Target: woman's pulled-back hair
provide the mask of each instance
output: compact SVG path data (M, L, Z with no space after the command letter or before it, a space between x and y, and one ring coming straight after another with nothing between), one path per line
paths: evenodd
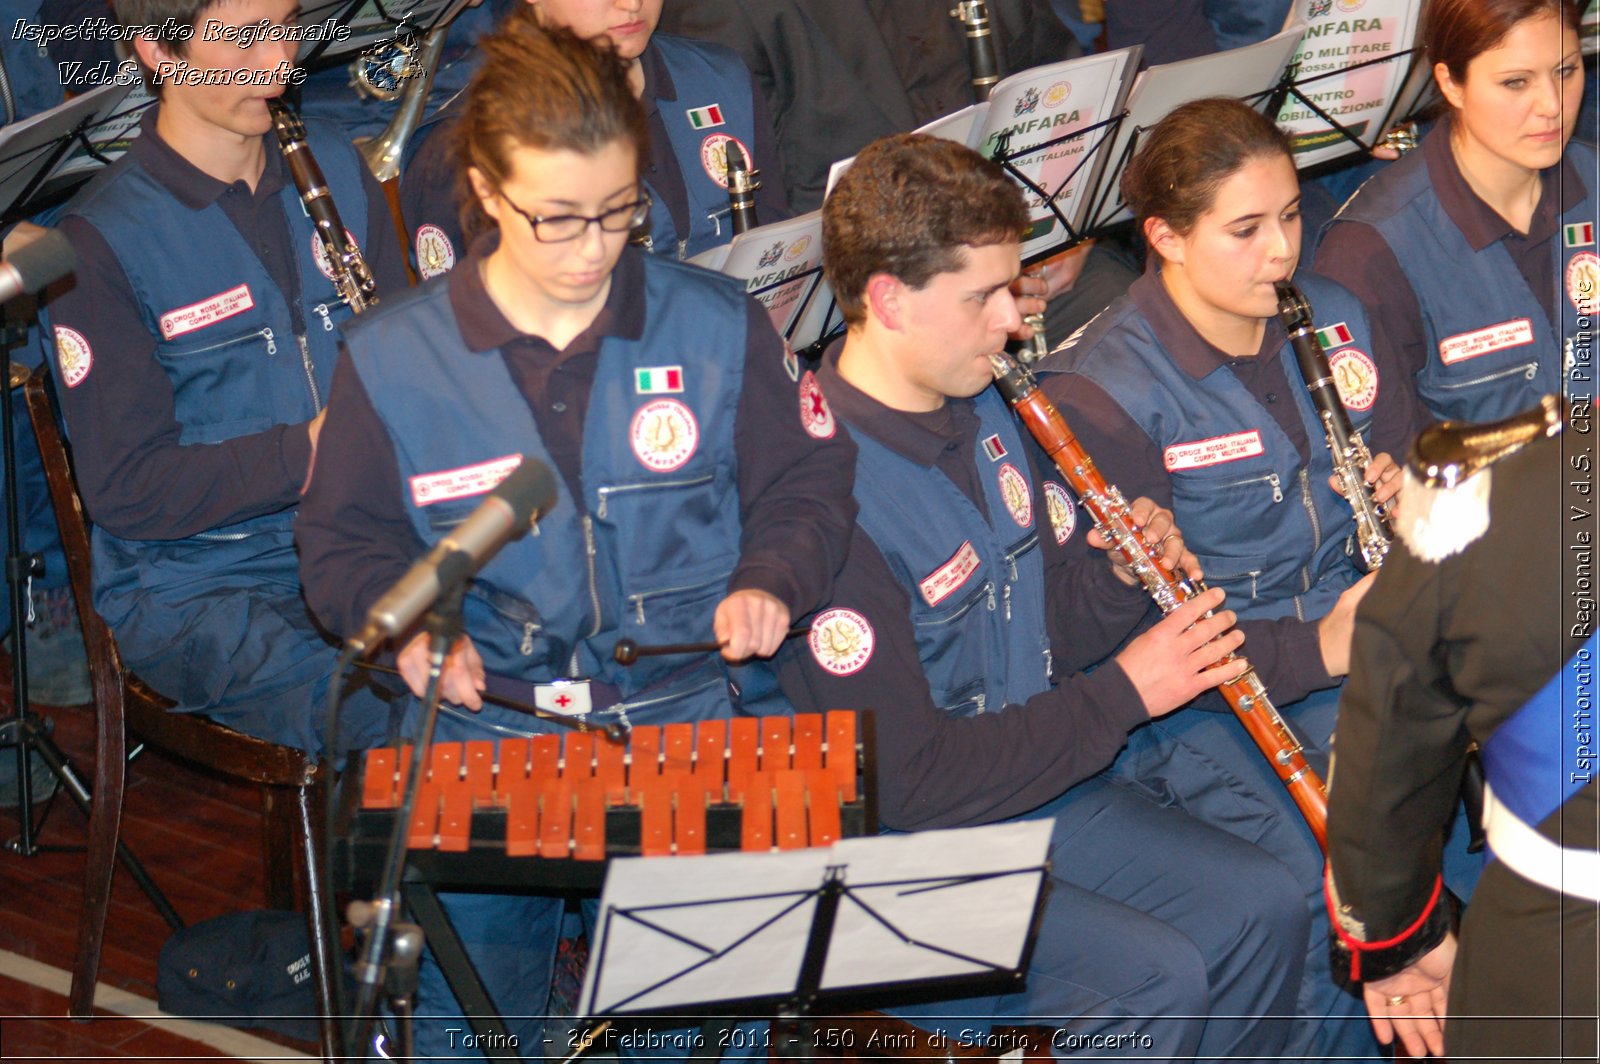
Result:
M466 177L468 167L476 168L492 187L498 188L510 177L512 151L520 147L594 155L616 140L631 144L640 163L648 155L649 137L646 118L629 82L629 66L605 40L587 41L564 27L540 27L532 4L518 4L495 31L477 41L483 62L466 89L463 112L455 134L461 200L471 213L476 204Z
M1226 179L1257 158L1280 156L1293 159L1289 138L1273 122L1239 99L1228 97L1210 97L1180 105L1143 135L1145 140L1121 178L1121 194L1142 228L1147 218L1160 217L1178 234L1189 234L1199 217L1212 207L1217 190Z
M1549 16L1557 18L1564 29L1578 31L1581 17L1576 0L1431 0L1423 14L1420 38L1431 63L1444 63L1455 83L1464 82L1468 65L1478 55L1499 45L1516 25L1528 19Z

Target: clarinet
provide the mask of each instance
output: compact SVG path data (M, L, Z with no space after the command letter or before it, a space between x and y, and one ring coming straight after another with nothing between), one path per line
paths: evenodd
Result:
M964 0L950 10L950 17L959 20L964 26L974 94L977 102L988 101L992 89L1001 77L1000 65L991 29L985 0Z
M1342 493L1354 511L1357 544L1365 571L1381 568L1394 535L1390 519L1384 507L1375 501L1373 487L1365 482L1364 473L1373 458L1360 433L1356 431L1334 383L1328 359L1313 327L1312 309L1302 293L1289 280L1276 283L1280 317L1292 345L1299 367L1322 424Z
M280 99L267 100L275 134L306 211L314 223L328 255L335 286L341 299L357 314L377 302L375 281L359 248L348 238L323 174L308 146L304 126L299 116Z
M742 151L736 142L730 139L725 144L726 166L730 207L730 221L733 234L737 236L758 225L754 194L761 186L758 179L759 171L751 169Z
M1032 372L1003 354L991 356L997 389L1052 460L1079 498L1101 535L1109 542L1165 614L1207 590L1203 582L1169 572L1159 564L1152 549L1145 544L1120 491L1106 481L1057 408L1039 390ZM1218 689L1255 744L1267 758L1310 827L1321 848L1326 852L1327 797L1324 783L1307 762L1301 745L1274 705L1253 668Z

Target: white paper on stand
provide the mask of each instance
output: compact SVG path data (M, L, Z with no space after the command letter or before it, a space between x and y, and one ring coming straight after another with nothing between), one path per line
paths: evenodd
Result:
M830 848L767 854L732 853L693 857L615 859L609 867L579 1009L583 1016L647 1012L732 1001L785 997L796 988L812 927L818 890L829 875L838 875L846 890L830 940L821 985L823 990L1015 970L1021 963L1043 879L1051 822L1025 821L974 828L844 840Z
M1126 101L1127 115L1110 147L1108 165L1096 186L1101 190L1090 216L1096 228L1129 218L1118 192L1121 175L1131 154L1138 146L1136 139L1180 105L1209 96L1229 96L1246 99L1259 98L1258 109L1266 109L1265 94L1280 81L1300 41L1302 26L1293 24L1279 34L1252 45L1150 68L1139 74Z
M1362 145L1370 147L1382 136L1388 123L1404 115L1397 107L1410 80L1415 56L1406 54L1414 42L1422 0L1297 0L1296 10L1304 23L1304 36L1293 60L1297 90L1355 135ZM1296 166L1301 169L1356 152L1361 148L1300 100L1290 96L1277 117L1280 125L1290 132L1295 145Z

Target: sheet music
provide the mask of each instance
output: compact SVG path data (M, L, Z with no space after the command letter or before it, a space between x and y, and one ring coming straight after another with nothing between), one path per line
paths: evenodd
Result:
M112 82L94 88L55 107L0 129L0 212L10 213L25 194L34 199L40 174L69 133L82 126L93 136L99 131L107 115L122 113L125 100L130 95L130 84ZM57 175L64 167L78 165L75 154L84 151L81 146L72 149L53 165Z
M773 321L773 328L794 347L804 347L817 337L801 335L802 315L811 307L818 291L828 288L822 280L822 212L814 212L745 231L723 248L714 248L693 258L696 263L743 281L745 290L760 301Z
M1097 186L1100 190L1090 216L1097 227L1130 218L1117 193L1123 168L1139 144L1138 136L1183 103L1210 96L1242 97L1265 109L1267 92L1280 81L1301 38L1301 27L1297 22L1275 36L1249 46L1148 68L1138 76L1126 101L1127 115L1110 147L1109 161Z
M1127 95L1129 74L1136 68L1140 48L1129 48L1033 68L1004 79L994 87L981 121L973 123L977 134L969 133L969 144L987 157L994 157L1004 136L1009 165L1042 189L1074 230L1081 229L1087 195L1108 154L1103 146L1089 159L1086 153L1110 135L1110 130L1097 130L1039 150L1031 150L1053 140L1089 129L1117 115ZM1024 186L1033 225L1021 251L1025 260L1036 258L1072 239L1040 193Z
M1021 965L1044 875L1052 824L1042 819L950 830L842 840L831 847L776 853L614 859L609 867L578 1012L589 1017L725 1002L787 998L795 989L812 927L817 891L832 873L845 887L820 986L831 989L1011 971Z
M1073 239L1060 218L1075 232L1082 231L1098 176L1109 165L1111 128L1094 128L1112 119L1121 111L1142 46L1133 47L1035 67L1007 77L995 85L988 101L969 106L921 126L915 131L954 140L994 159L1002 136L1008 134L1005 162L1039 189L1022 184L1033 224L1021 250L1024 260L1036 260ZM854 159L836 161L828 174L828 194ZM1070 138L1046 148L1039 147L1062 137Z
M1369 147L1381 137L1387 123L1398 116L1395 106L1411 72L1413 56L1405 54L1414 42L1422 0L1297 0L1297 12L1306 24L1301 44L1293 59L1297 89ZM1301 169L1358 151L1359 147L1298 99L1289 98L1278 115L1279 124L1289 130L1295 145L1296 165Z

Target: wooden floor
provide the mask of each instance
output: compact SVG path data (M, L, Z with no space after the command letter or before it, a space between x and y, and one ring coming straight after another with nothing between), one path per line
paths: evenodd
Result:
M185 1036L195 1033L219 1043L250 1046L230 1029L168 1020L126 1018L129 1012L146 1012L136 999L156 1000L156 961L170 929L120 866L116 876L99 979L105 988L96 1005L112 1000L117 1011L83 1024L66 1020L65 981L53 991L37 985L70 976L82 888L86 820L65 794L57 794L38 840L47 850L28 858L6 849L0 853L0 1060L47 1058L58 1060L142 1059L168 1061L191 1057L228 1057L234 1054ZM262 908L259 791L213 778L186 765L150 752L130 765L122 834L186 922L193 923L236 910ZM51 711L57 739L85 781L93 778L93 714L86 708ZM316 1046L253 1030L264 1042L244 1054L253 1059L315 1053ZM11 840L17 833L16 810L0 810L0 839ZM15 756L9 747L0 756Z

